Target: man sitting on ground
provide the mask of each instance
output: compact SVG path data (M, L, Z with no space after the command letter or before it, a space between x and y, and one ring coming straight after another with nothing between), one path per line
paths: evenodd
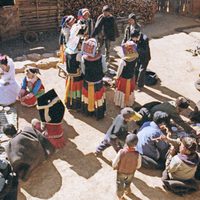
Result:
M162 169L164 166L165 160L165 156L168 150L169 146L166 142L157 140L161 135L163 135L162 129L163 125L165 125L169 123L169 117L166 113L159 111L158 111L154 114L153 119L153 121L145 122L141 128L139 130L137 135L138 137L137 151L142 155L142 166L146 168Z
M199 173L198 170L199 163L200 161L199 156L196 151L197 149L197 143L195 138L189 137L184 137L180 139L172 139L168 136L162 136L161 139L171 144L171 146L167 159L166 164L166 168L162 176L162 180L166 187L166 188L170 190L176 194L181 195L192 192L192 191L196 191L198 187L196 181L195 183L194 177L197 178Z

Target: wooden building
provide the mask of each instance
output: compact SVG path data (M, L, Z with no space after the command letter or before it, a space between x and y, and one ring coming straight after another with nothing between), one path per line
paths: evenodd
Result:
M66 14L76 14L79 8L87 7L92 10L92 14L98 15L102 8L104 1L90 0L85 1L83 0L19 0L0 0L0 41L1 41L13 38L30 31L39 32L46 31L50 29L57 29L60 23L61 17ZM111 5L114 9L114 14L126 15L130 11L130 12L134 11L136 14L140 13L146 21L151 21L153 17L155 12L151 10L156 10L155 6L144 0L137 0L129 1L129 6L127 9L127 0L106 0L107 3ZM196 16L200 14L200 0L190 0L189 11L188 9L187 14ZM151 0L155 5L155 0ZM12 5L4 6L8 4ZM124 9L126 11L124 14Z

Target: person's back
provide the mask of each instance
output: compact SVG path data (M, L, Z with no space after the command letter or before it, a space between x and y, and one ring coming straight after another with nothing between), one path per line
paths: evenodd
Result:
M126 194L131 193L130 185L133 180L135 171L141 167L141 157L139 153L135 150L135 146L137 145L138 139L137 135L133 134L129 134L126 138L126 147L120 150L113 161L112 166L115 169L117 169L117 181L116 179L117 187L117 195L120 200L125 198L123 198L124 193Z
M149 44L149 40L147 36L143 34L141 34L140 39L137 44L138 46L138 50L140 63L144 62L147 63L151 60L151 57Z
M153 121L151 122L145 122L137 134L138 138L137 150L142 154L152 158L156 160L158 160L160 156L159 147L163 149L165 149L167 148L167 144L161 141L157 142L153 139L160 137L162 134L157 125Z
M105 36L105 38L106 38L112 41L115 41L115 34L116 36L115 29L115 19L113 15L109 15L111 16L107 16L103 18L103 25L104 23L103 28Z
M167 101L160 104L156 105L155 106L151 108L151 112L152 116L156 111L161 111L165 112L170 115L172 113L177 113L176 110L176 106L174 101Z
M177 101L170 101L164 102L160 104L153 107L150 112L152 116L156 111L159 111L166 112L173 121L184 129L186 133L191 134L193 134L195 137L194 133L196 133L196 131L190 127L190 125L188 123L184 122L180 115L180 113L189 107L190 103L190 101L184 97L179 97L175 100Z
M120 161L118 165L117 170L119 173L130 174L136 173L135 172L137 168L137 164L139 156L139 153L137 151L128 149L129 148L124 148L120 150Z

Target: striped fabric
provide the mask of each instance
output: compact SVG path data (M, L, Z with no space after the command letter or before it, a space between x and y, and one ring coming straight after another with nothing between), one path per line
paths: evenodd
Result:
M100 119L104 117L104 114L106 110L105 90L105 89L103 85L103 81L100 81L96 83L84 81L83 83L82 94L82 110L86 115L90 115L90 116L94 115L97 119Z
M116 89L114 97L114 101L115 105L120 106L122 108L126 107L127 106L132 106L134 102L135 99L134 94L135 84L135 80L134 78L130 79L127 79L120 77L119 78L116 82Z
M75 77L69 76L68 75L66 82L65 99L64 99L66 107L69 109L81 109L81 103L82 85L83 83L82 76Z

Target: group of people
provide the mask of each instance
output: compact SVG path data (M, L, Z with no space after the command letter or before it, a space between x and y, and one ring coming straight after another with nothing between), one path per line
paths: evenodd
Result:
M31 67L27 67L25 71L25 76L23 80L20 88L19 84L16 82L15 77L15 69L13 60L9 57L5 55L1 55L0 58L0 97L1 95L0 101L0 105L3 106L11 105L11 104L15 103L16 99L18 99L21 103L23 105L28 107L35 106L37 102L37 98L43 94L44 94L44 87L40 79L36 74L40 74L39 70L37 68Z
M130 185L134 178L135 171L141 167L152 169L156 169L163 170L162 180L165 187L176 194L183 195L198 190L197 182L193 178L200 179L200 168L199 143L200 125L200 110L196 108L190 115L190 123L184 122L180 116L181 112L188 108L190 104L189 100L183 97L179 97L176 101L162 102L151 102L138 108L138 112L129 107L122 109L120 114L115 118L112 124L109 128L103 140L96 149L95 155L102 158L102 152L111 145L117 153L112 165L117 171L116 186L117 184L117 195L120 200L124 199L124 195L127 195L131 193ZM130 132L128 128L128 124L134 122L139 126Z
M132 1L126 0L87 0L88 1L79 0L75 1L71 0L67 0L69 1L65 1L64 7L65 6L64 12L65 14L72 13L72 15L76 15L78 8L85 7L86 7L90 10L92 10L91 17L95 20L96 20L101 12L102 8L104 5L108 5L112 7L113 12L114 16L118 17L122 17L126 16L126 13L130 13L133 11L138 14L140 15L140 19L145 23L151 22L152 21L157 10L157 0L147 0L149 1L143 0L136 0Z
M77 23L74 16L70 15L63 17L61 24L60 44L61 60L62 63L66 63L66 69L67 75L66 82L65 103L67 108L72 109L80 110L87 115L93 115L98 119L103 118L106 108L105 90L103 84L103 77L107 71L107 67L110 62L110 43L118 37L118 31L115 17L112 14L112 9L107 5L102 8L102 14L97 19L95 26L90 16L90 11L86 8L80 9L78 13L78 19ZM145 74L148 64L151 58L150 53L149 42L147 36L142 33L140 26L137 22L135 13L131 13L128 17L128 24L125 30L124 37L121 45L123 53L115 78L116 84L116 90L114 98L115 105L123 108L127 106L132 106L135 100L134 93L136 82L138 83L138 91L141 91L144 86ZM105 57L103 54L103 45L105 45Z
M103 83L103 78L110 62L110 42L114 41L118 35L117 27L115 18L110 7L106 5L102 8L102 13L97 19L95 25L90 17L90 11L86 8L80 9L78 13L78 22L73 15L64 16L61 23L60 45L61 55L60 60L66 67L67 71L64 103L59 99L55 91L51 90L45 93L45 89L39 76L39 69L32 67L26 67L25 76L20 87L15 80L14 62L6 55L0 55L0 105L6 106L12 104L18 99L22 105L29 107L37 105L41 120L33 119L30 127L26 127L21 131L17 131L14 126L10 124L4 125L3 131L10 139L9 144L6 149L8 159L0 157L0 196L3 190L3 199L16 199L18 179L26 180L32 170L58 148L62 148L65 144L62 126L62 121L66 107L70 109L80 110L88 116L94 116L98 119L103 119L106 109L105 89ZM198 105L190 115L190 124L185 122L180 116L181 112L189 107L190 101L184 97L179 97L176 101L160 102L151 102L132 110L136 83L139 91L143 89L146 69L151 58L148 37L141 32L141 27L137 22L135 13L131 13L128 17L128 23L121 46L123 53L115 76L116 86L114 98L114 103L122 109L120 113L114 120L106 133L104 138L96 148L95 155L100 157L105 149L112 145L117 154L112 164L113 168L117 170L117 195L120 200L124 199L124 195L131 193L130 185L133 180L135 171L141 167L163 170L163 182L166 187L177 194L184 194L188 192L197 190L193 177L200 178L199 156L197 152L199 145L198 139L200 119L200 110ZM12 190L5 191L6 179L13 180L9 186ZM134 122L134 128L130 132L129 125ZM102 48L103 44L105 48L105 57Z

